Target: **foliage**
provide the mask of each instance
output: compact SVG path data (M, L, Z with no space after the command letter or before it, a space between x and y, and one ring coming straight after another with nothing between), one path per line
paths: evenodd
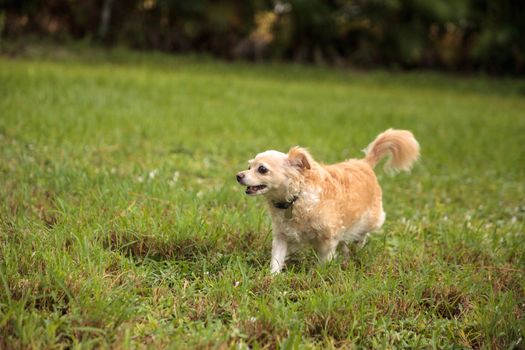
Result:
M462 79L428 74L361 73L284 65L271 66L221 63L207 59L114 51L33 47L24 58L0 57L0 185L4 193L0 198L0 348L18 349L35 348L259 348L509 348L521 346L525 332L525 225L524 82L481 78ZM329 163L363 155L359 152L375 135L389 127L412 129L422 145L422 159L410 175L386 176L378 169L387 215L386 226L347 262L341 257L328 266L318 266L312 251L295 255L282 275L269 277L270 224L261 199L247 198L233 176L256 152L270 148L282 150L297 144L308 146L316 158Z
M282 1L256 0L246 1L232 0L222 1L200 0L122 0L74 1L70 0L24 1L0 0L0 13L2 8L6 18L4 28L7 38L21 38L30 33L51 36L59 39L72 38L103 42L110 45L124 45L135 48L182 52L208 52L226 58L261 58L286 59L324 64L371 66L379 65L404 68L429 67L453 70L483 70L495 73L524 73L525 68L525 3L520 0L296 0ZM270 32L262 39L256 34L262 30ZM275 14L264 21L256 21L269 13ZM107 8L107 17L102 16Z

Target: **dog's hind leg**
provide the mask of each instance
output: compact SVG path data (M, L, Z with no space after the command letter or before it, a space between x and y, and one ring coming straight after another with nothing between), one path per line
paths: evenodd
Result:
M355 243L358 249L360 249L364 247L367 242L368 238L368 233L365 233L360 240L355 241Z
M350 255L350 248L348 246L348 242L347 242L343 240L339 242L339 245L341 248L342 255L346 258L347 257Z
M315 247L317 254L322 264L330 261L335 257L336 253L336 249L338 242L336 241L326 241L328 242L323 242L319 244Z

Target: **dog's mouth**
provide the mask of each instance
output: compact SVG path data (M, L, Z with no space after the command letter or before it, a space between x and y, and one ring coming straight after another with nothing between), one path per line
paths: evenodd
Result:
M245 193L249 195L254 195L263 193L267 188L267 186L265 185L259 185L257 186L247 186Z

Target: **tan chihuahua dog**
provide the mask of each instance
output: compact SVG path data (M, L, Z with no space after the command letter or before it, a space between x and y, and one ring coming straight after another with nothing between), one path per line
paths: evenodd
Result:
M305 148L292 147L287 154L271 150L259 154L249 162L249 169L237 173L237 181L246 187L246 195L262 195L266 198L272 219L273 235L271 269L272 274L279 273L284 265L287 255L306 245L313 246L322 262L332 260L339 243L344 242L343 249L347 251L346 243L353 242L363 246L369 233L377 230L384 224L385 216L382 205L382 193L373 169L386 154L391 156L384 169L391 172L408 171L419 156L419 144L410 131L389 129L379 135L365 150L365 159L351 159L337 164L325 165L316 162Z

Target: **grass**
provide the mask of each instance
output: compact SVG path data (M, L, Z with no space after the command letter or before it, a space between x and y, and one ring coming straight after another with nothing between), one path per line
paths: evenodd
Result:
M14 57L0 57L0 348L270 348L523 348L525 331L525 80L481 77L456 77L430 73L404 73L341 71L281 64L253 65L245 63L228 64L201 57L182 57L80 48L37 48ZM284 150L296 143L308 147L316 158L329 163L361 155L360 151L382 130L391 127L412 129L422 146L422 158L411 174L388 177L378 168L387 216L386 224L352 259L319 266L310 250L293 256L283 274L271 278L268 271L271 241L270 223L260 199L246 198L233 176L256 152L270 148Z

